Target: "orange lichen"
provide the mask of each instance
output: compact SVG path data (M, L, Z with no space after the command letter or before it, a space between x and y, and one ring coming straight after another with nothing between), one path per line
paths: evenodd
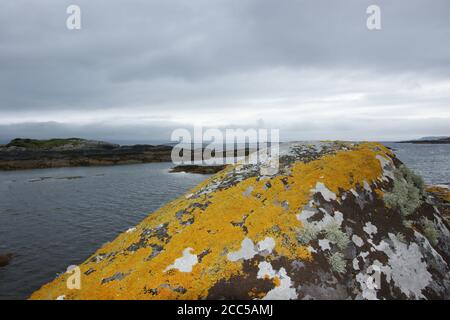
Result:
M437 186L431 186L426 188L426 191L435 195L440 199L444 201L450 202L450 189Z
M281 282L280 278L277 276L273 278L273 282L275 286L276 287L280 286Z
M376 195L378 199L383 199L384 197L384 193L383 191L379 189L375 189L374 192Z
M330 190L338 195L343 191L347 191L365 182L372 183L382 176L383 170L376 155L381 155L388 158L392 153L380 144L372 143L363 143L350 150L344 150L307 163L297 162L292 165L289 175L281 175L269 178L250 177L234 185L197 196L192 196L233 174L233 167L229 167L201 184L189 193L167 204L140 223L134 232L121 234L112 242L105 245L80 266L82 275L82 290L67 290L66 281L68 275L64 274L34 293L31 299L53 299L64 294L66 299L198 299L207 297L209 289L219 281L243 274L243 261L228 261L227 253L239 250L243 239L248 236L255 244L267 237L272 237L275 241L275 248L271 254L297 260L312 260L311 254L305 246L300 245L296 239L296 235L301 223L296 216L311 198L316 183L321 182ZM182 272L176 269L166 271L167 267L180 257L186 248L192 248L192 254L198 255L207 252L197 264L193 265L192 272ZM167 235L170 239L166 242L156 237L150 237L146 246L130 252L125 249L138 242L144 229L155 228L163 224L167 226ZM126 275L124 279L102 283L103 279L111 277L119 272ZM177 219L176 213L187 208L194 208L186 218ZM91 260L96 256L109 253L116 253L113 258L105 258L97 262ZM153 250L151 245L163 246L163 250L150 259ZM96 270L87 276L83 274L90 269ZM276 277L272 281L278 286L280 278ZM184 223L192 218L192 224ZM236 222L242 222L243 226L237 225ZM270 180L270 188L265 187Z

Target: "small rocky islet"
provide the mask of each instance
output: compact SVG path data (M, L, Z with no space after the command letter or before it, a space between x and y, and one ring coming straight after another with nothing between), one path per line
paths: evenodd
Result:
M170 172L174 173L181 172L187 173L204 174L214 174L219 172L226 168L226 165L177 165L170 170Z
M0 170L13 170L66 167L89 166L147 163L154 162L167 162L171 160L171 155L172 147L165 145L142 145L122 146L102 141L79 139L81 138L57 139L42 140L32 139L23 139L19 138L13 140L9 143L0 147Z
M40 140L35 139L15 138L5 145L0 145L0 170L14 170L71 167L100 166L162 162L172 162L173 145L151 145L147 144L127 145L120 145L102 141L81 139L77 138ZM187 164L173 167L171 172L183 172L201 174L213 174L223 169L224 165L197 165ZM202 156L204 148L190 150L186 148L180 152L191 152L191 161ZM231 156L236 157L241 154L248 156L253 150L247 147L239 150L234 150ZM213 151L210 155L222 159L229 156L229 152Z
M81 271L81 289L68 290L66 283L71 274L62 274L32 294L31 299L446 299L450 298L450 234L448 221L450 200L444 189L427 189L421 178L408 169L389 149L378 143L321 142L317 143L286 143L281 145L279 170L268 176L267 163L229 165L188 193L164 206L101 248L79 266Z

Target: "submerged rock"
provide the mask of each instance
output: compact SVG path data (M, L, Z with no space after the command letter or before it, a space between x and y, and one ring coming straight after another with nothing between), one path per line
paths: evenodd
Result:
M221 171L222 170L227 166L225 165L213 165L209 166L203 165L179 165L174 167L169 171L173 173L182 172L188 173L205 174L214 174Z
M13 258L13 254L12 253L8 253L6 254L0 254L0 267L4 267L8 265L12 259Z
M450 239L449 225L442 217L443 201L425 190L422 180L403 165L390 150L377 143L362 143L324 142L312 144L292 143L281 145L280 170L274 175L261 175L261 165L242 165L230 166L207 180L186 195L172 201L142 221L133 232L124 233L100 249L81 265L81 290L68 290L66 284L69 274L64 274L32 294L31 299L55 299L62 296L66 299L441 299L450 297L449 249Z

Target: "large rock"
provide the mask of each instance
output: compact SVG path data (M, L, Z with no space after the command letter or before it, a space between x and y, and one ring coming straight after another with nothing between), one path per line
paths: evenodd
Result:
M64 274L34 293L32 299L234 299L417 299L450 298L449 253L450 236L448 224L441 217L443 202L425 191L422 180L402 165L392 152L380 144L327 142L312 144L293 143L282 145L279 172L272 176L263 176L258 165L241 165L230 167L210 178L188 194L171 202L152 214L137 226L120 235L112 242L105 245L81 265L81 290L68 290L65 284L70 274Z

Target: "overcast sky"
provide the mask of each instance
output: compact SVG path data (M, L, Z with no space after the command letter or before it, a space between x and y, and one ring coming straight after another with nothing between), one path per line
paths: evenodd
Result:
M0 4L0 141L17 136L39 138L75 136L111 140L169 140L173 128L191 128L195 124L218 128L263 126L280 129L282 140L318 139L392 140L434 135L450 135L450 0L326 0L157 0L87 0L83 1L45 0L36 1L2 0ZM66 9L71 3L81 6L82 30L67 30L66 25ZM382 30L370 32L366 26L366 8L372 4L380 5Z

